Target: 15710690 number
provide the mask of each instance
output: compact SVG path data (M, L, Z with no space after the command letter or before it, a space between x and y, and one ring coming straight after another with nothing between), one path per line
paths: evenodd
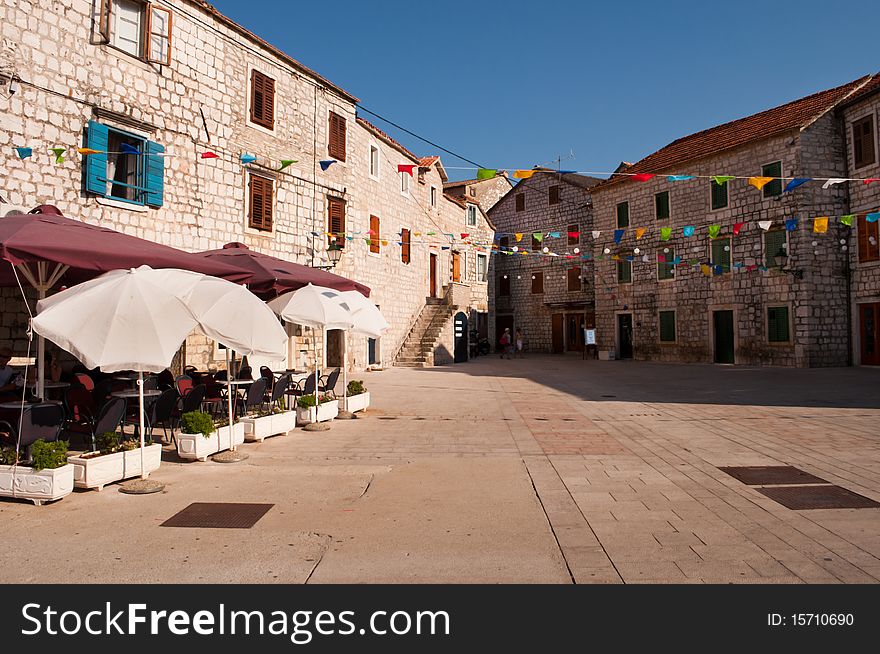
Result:
M854 616L850 613L795 613L787 615L783 615L778 613L768 614L768 626L852 626L854 623Z

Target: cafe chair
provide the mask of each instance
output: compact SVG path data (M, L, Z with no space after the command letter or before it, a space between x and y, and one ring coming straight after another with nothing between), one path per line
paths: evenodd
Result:
M335 389L340 373L340 369L336 368L327 375L319 378L318 386L318 390L323 393L327 393L336 398Z
M153 441L153 431L156 426L161 425L163 430L162 444L168 442L168 436L167 429L171 427L171 443L175 443L173 428L173 418L174 410L178 400L177 392L173 387L165 390L151 406L148 415L148 419L150 440Z

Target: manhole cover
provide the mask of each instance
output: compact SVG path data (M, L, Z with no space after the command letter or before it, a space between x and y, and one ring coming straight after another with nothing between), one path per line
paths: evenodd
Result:
M812 484L828 484L826 480L822 479L791 466L750 466L746 467L722 467L718 469L748 485L789 485Z
M193 503L164 522L159 526L172 527L205 528L226 528L249 529L272 508L275 504L225 503Z
M830 485L822 486L796 486L761 488L755 489L763 494L786 507L793 510L823 509L874 508L880 507L880 503L841 487Z

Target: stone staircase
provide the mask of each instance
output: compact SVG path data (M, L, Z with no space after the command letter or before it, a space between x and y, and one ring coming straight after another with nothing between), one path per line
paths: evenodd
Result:
M428 297L424 306L399 352L393 364L398 367L428 367L433 366L433 350L443 328L453 315L455 309L443 298Z

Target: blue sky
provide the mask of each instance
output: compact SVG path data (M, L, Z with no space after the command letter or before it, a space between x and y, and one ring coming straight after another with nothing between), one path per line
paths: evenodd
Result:
M483 2L348 2L293 2L278 0L213 0L219 10L362 100L361 105L448 149L489 168L526 168L576 153L560 165L565 170L612 171L621 160L636 161L676 138L880 71L876 32L880 11L875 1L774 3L768 2ZM474 177L474 171L453 168L470 165L394 129L374 116L364 116L420 155L441 154L452 179Z

